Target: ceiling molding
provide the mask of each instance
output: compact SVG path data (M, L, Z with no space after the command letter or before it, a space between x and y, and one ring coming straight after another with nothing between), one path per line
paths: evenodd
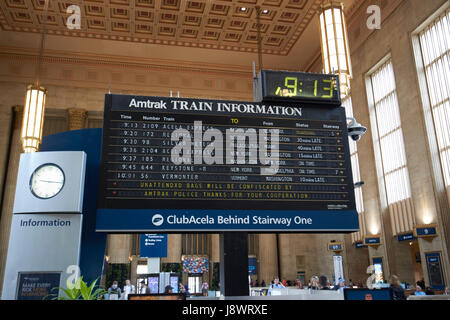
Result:
M170 60L147 58L139 58L126 56L93 54L53 50L45 50L44 54L42 58L44 63L64 63L115 67L133 69L146 69L170 71L216 74L222 75L225 74L246 78L252 78L252 68L237 65L214 64L205 62L199 63L182 60ZM17 60L37 60L38 56L38 51L34 49L0 46L0 59Z

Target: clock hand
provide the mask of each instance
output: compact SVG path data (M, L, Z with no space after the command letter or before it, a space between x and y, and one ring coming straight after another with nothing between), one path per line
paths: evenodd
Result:
M55 181L41 180L40 181L44 182L53 183L57 183L61 184L62 182Z

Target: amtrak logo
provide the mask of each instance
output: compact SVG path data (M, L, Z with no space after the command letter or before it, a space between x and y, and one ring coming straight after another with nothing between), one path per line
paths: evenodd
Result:
M161 226L164 222L164 220L163 216L159 214L155 214L152 218L152 223L156 226Z

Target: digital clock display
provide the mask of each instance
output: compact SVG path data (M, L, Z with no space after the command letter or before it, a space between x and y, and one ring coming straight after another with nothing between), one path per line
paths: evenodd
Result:
M340 105L341 103L337 75L319 74L310 73L292 72L262 70L258 79L261 83L262 87L262 97L258 97L260 101L295 100L314 103L315 102Z

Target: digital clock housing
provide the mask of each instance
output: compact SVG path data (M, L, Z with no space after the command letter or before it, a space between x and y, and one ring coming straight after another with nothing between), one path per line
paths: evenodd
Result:
M296 101L310 103L316 103L340 106L341 102L339 88L338 84L339 80L337 75L309 73L265 70L261 70L257 77L255 85L255 102Z

